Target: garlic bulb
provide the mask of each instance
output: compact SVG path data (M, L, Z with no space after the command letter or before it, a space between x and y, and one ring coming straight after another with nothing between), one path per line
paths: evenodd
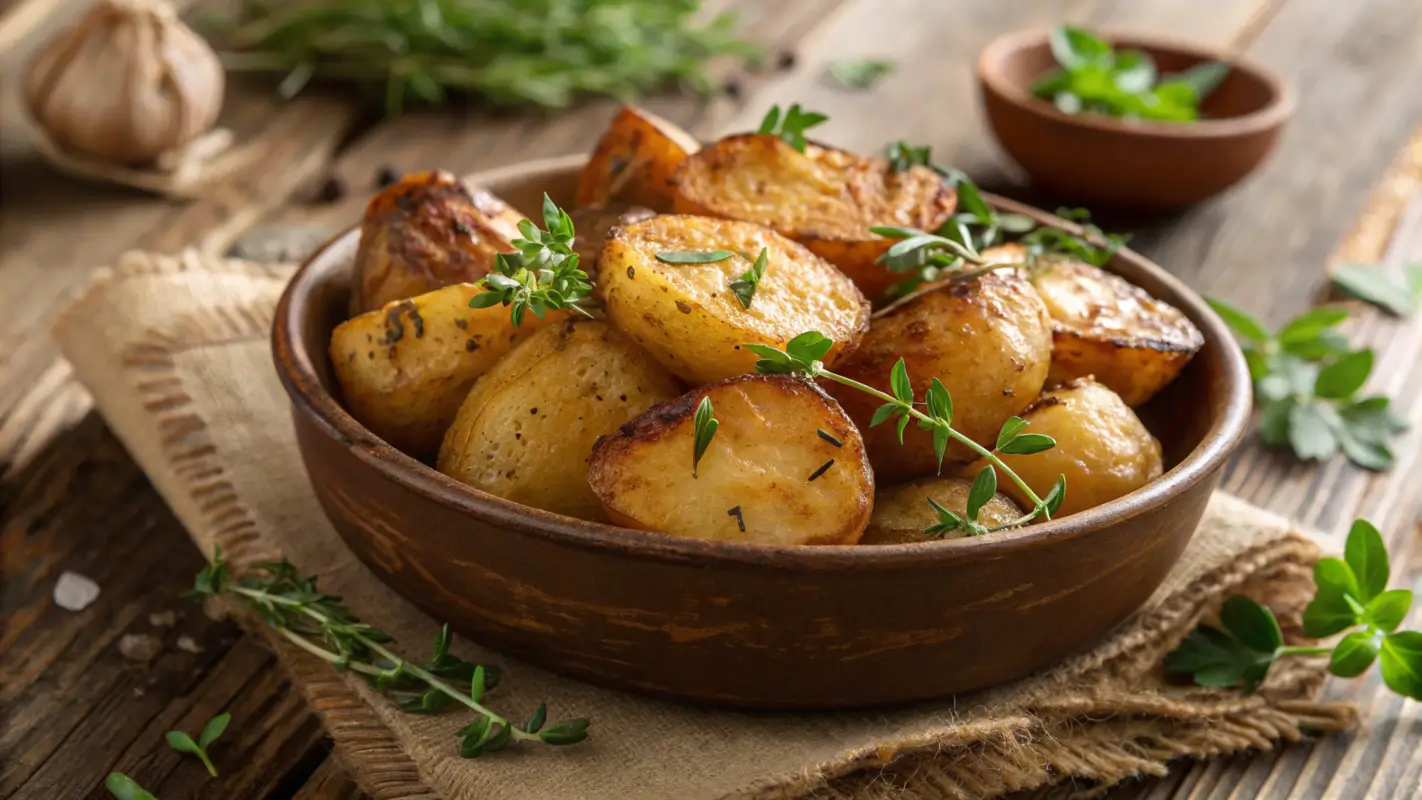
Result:
M178 19L172 8L157 0L101 0L75 26L46 45L30 66L26 81L26 101L35 121L43 127L51 141L64 150L114 164L141 164L180 146L214 126L222 103L225 76L218 58L206 42Z

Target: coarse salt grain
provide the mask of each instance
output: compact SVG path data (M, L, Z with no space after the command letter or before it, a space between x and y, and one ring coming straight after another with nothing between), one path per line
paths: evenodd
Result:
M84 610L96 600L100 592L99 586L92 580L75 572L65 571L60 575L53 592L53 599L56 604L69 611L76 612Z

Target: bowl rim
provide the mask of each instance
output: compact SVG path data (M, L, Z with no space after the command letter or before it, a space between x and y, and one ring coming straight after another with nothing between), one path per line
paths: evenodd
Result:
M1048 43L1049 28L1034 28L1004 34L991 41L979 54L975 69L980 85L1002 99L1027 112L1082 130L1172 141L1233 138L1263 132L1280 126L1292 116L1296 103L1296 92L1278 73L1241 54L1227 54L1211 48L1171 39L1111 30L1098 30L1093 32L1116 47L1124 46L1170 52L1191 58L1226 61L1233 69L1249 74L1270 89L1270 100L1261 109L1239 116L1182 123L1154 121L1127 121L1096 114L1068 114L1029 93L1026 89L1007 80L997 66L1026 48Z
M971 537L904 544L803 546L714 541L680 537L573 518L526 506L464 485L382 441L352 417L321 384L308 351L301 347L300 325L312 288L307 278L329 251L361 233L359 223L329 239L298 268L281 295L272 323L271 344L276 372L291 400L293 409L383 478L458 513L526 535L585 550L616 552L620 556L709 566L720 563L789 571L896 569L910 564L920 567L951 564L1023 554L1044 543L1058 544L1093 534L1096 530L1158 510L1221 467L1243 437L1252 408L1248 367L1227 326L1199 295L1149 259L1125 248L1117 255L1150 272L1182 301L1174 304L1199 325L1207 341L1221 342L1224 407L1196 447L1161 477L1129 494L1083 512L1016 530ZM586 153L531 161L474 175L469 180L485 184L524 175L552 174L580 168L587 158ZM1040 217L1070 230L1077 226L1042 210L985 192L984 199L1001 210Z

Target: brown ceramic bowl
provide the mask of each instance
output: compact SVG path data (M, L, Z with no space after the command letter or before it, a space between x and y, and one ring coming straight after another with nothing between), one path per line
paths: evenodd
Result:
M977 73L984 104L994 134L1009 156L1023 167L1035 184L1054 194L1089 205L1165 210L1202 201L1236 184L1259 165L1272 148L1294 105L1293 93L1278 76L1248 61L1232 58L1230 75L1201 103L1202 120L1190 123L1126 121L1095 114L1068 115L1030 93L1030 86L1056 66L1045 30L1008 34L992 42L979 57ZM1105 36L1115 47L1141 49L1154 58L1162 73L1172 73L1220 56L1208 50L1133 36Z
M1190 539L1229 453L1244 432L1250 406L1248 371L1226 328L1198 297L1163 270L1129 251L1118 255L1111 268L1184 311L1204 332L1206 344L1181 378L1142 412L1164 443L1168 473L1127 497L1080 514L1014 532L966 539L893 546L772 547L685 539L582 521L522 506L466 487L377 439L342 408L326 354L329 333L344 316L359 228L335 238L300 269L281 299L272 333L277 370L292 400L297 440L320 502L347 545L384 581L432 615L482 643L565 673L608 685L718 704L781 708L855 707L932 698L1005 682L1086 648L1141 604L1161 582ZM531 163L474 178L522 210L533 212L545 190L562 203L572 198L583 157ZM1006 210L1051 220L1041 212L997 198L988 200Z

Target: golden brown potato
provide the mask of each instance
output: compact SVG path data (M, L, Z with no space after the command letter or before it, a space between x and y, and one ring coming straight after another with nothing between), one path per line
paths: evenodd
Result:
M625 337L600 320L569 320L539 332L501 361L478 382L460 408L439 452L438 469L469 486L533 507L584 519L603 520L601 504L588 486L588 458L596 440L656 404L676 396L679 389L674 380Z
M938 514L926 501L931 498L943 507L966 517L966 508L972 482L970 478L932 477L881 490L875 496L874 511L869 524L860 540L860 544L898 544L937 540L945 535L924 532L925 528L939 522ZM1007 524L1022 516L1022 512L1012 500L999 492L980 509L978 521L988 527ZM948 538L963 536L963 531L946 534Z
M367 206L353 272L352 315L379 308L388 303L413 297L455 283L476 281L491 270L497 253L514 251L511 241L520 237L516 224L524 217L495 196L446 172L424 172L409 175L377 194Z
M652 210L615 201L607 205L582 208L570 212L575 232L572 248L579 257L579 268L594 276L596 264L609 234L616 228L648 219L656 215Z
M872 512L874 483L860 436L843 411L812 383L790 376L744 375L707 385L651 410L598 443L593 452L588 480L613 521L630 527L702 539L782 545L856 543ZM694 470L694 411L705 397L710 397L719 427Z
M695 384L752 372L758 356L739 346L745 342L784 347L792 337L813 329L837 341L823 361L830 365L854 347L869 321L870 305L849 280L806 248L756 224L705 217L665 215L618 229L609 239L600 258L595 279L609 319L676 374ZM747 309L729 286L753 266L745 256L757 257L763 247L768 251L767 266ZM720 249L737 254L714 263L665 263L656 257L663 252L708 251Z
M1121 396L1129 406L1141 405L1174 379L1203 345L1203 335L1183 313L1120 277L1085 263L1068 259L1045 259L1041 269L1032 271L1032 280L1053 321L1054 350L1049 382L1062 382L1089 375ZM1025 254L1024 246L1015 244L989 249L982 254L991 260L1021 260Z
M675 211L758 222L800 242L838 267L873 301L903 277L874 262L894 243L869 231L870 226L892 226L935 230L956 208L956 195L933 170L918 165L902 172L892 172L886 159L864 157L811 142L802 154L774 135L745 134L724 138L686 159L676 173Z
M920 401L935 376L943 382L954 402L953 427L980 444L991 445L1004 421L1026 408L1040 392L1046 378L1051 354L1050 322L1040 299L1027 281L1013 272L993 272L965 282L938 284L877 312L857 351L834 370L840 374L890 393L890 373L897 360L903 357L914 392ZM864 434L877 479L885 484L937 473L931 433L911 423L900 446L893 421L870 428L870 422L881 401L860 391L827 381L824 386L843 406ZM959 461L974 458L970 448L950 441L946 460Z
M357 420L394 447L416 457L432 456L475 380L504 356L514 345L550 323L564 319L568 312L555 310L541 320L529 314L521 328L513 329L508 308L471 309L468 301L482 290L468 283L449 286L357 316L336 327L331 336L330 357L348 409Z
M1052 449L1029 455L1000 455L1001 459L1019 475L1039 496L1045 497L1061 474L1066 477L1066 497L1055 517L1059 518L1100 505L1122 496L1162 475L1162 448L1131 409L1112 390L1085 377L1046 392L1021 415L1029 423L1023 432L1049 435L1057 441ZM999 488L1027 508L1031 503L1020 489L1004 475L999 475ZM982 461L968 468L970 472L982 468Z
M614 198L662 212L671 212L673 204L671 179L678 166L689 154L697 152L700 146L694 137L668 121L634 106L624 106L613 119L581 174L575 202L580 206L601 205Z

